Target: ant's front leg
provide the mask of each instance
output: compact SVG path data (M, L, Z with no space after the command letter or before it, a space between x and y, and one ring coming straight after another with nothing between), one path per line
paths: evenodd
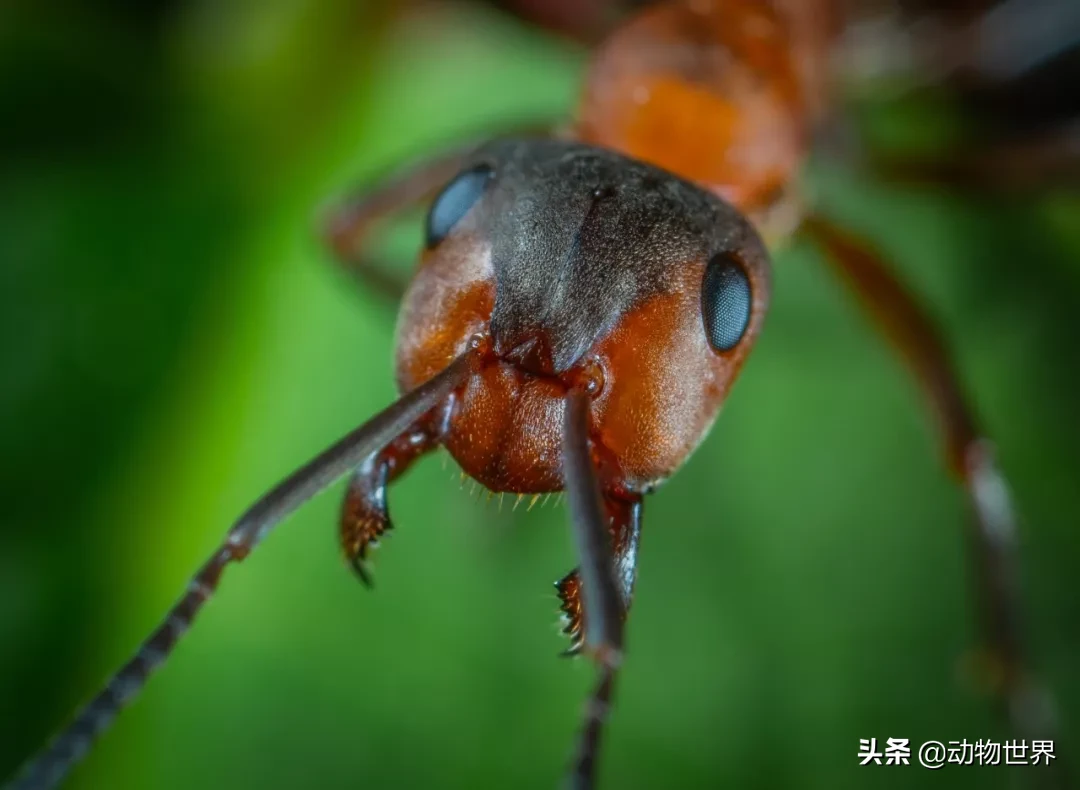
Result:
M356 470L351 477L342 506L340 521L340 542L346 558L365 586L372 587L372 580L367 561L368 549L377 547L380 537L392 527L387 504L386 488L420 456L436 448L442 439L442 432L436 424L443 421L430 418L405 432L384 449L366 459Z
M626 498L605 494L603 498L607 517L616 578L622 598L624 619L629 612L636 576L636 567L642 520L642 501L640 497ZM563 654L570 656L580 653L583 644L584 618L581 596L581 579L577 568L555 583L563 614L566 618L566 625L563 631L571 639L571 644Z
M1039 685L1028 663L1024 644L1016 558L1016 522L1007 484L981 431L947 349L934 322L870 245L844 232L817 215L804 222L803 229L826 250L825 259L853 291L919 381L936 416L943 440L947 466L965 489L972 516L968 538L979 602L986 660L991 688L1018 737L1030 738L1053 737L1055 719L1048 693Z
M342 199L332 205L324 217L321 231L325 242L333 251L341 266L355 276L370 290L396 304L403 297L408 279L396 275L372 260L363 249L374 227L391 216L434 197L438 190L456 174L463 160L476 146L472 145L453 150L417 165L385 180L376 187Z
M409 281L374 261L363 248L378 225L398 213L431 200L458 174L463 164L484 140L475 140L449 149L385 178L375 186L359 190L332 203L321 219L321 236L344 269L356 277L367 288L395 304L401 301ZM524 123L511 130L514 135L550 137L562 135L567 131L549 119L540 119L532 123Z

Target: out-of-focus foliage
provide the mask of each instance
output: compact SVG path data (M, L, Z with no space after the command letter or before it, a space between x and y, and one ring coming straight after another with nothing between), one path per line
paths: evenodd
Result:
M315 239L312 219L325 198L444 143L570 111L584 55L506 17L460 4L395 16L385 5L352 1L95 3L13 2L0 9L0 666L0 776L11 772L140 641L239 511L272 482L391 400L392 311L337 272ZM942 473L937 444L912 384L810 250L799 247L778 257L774 306L761 343L706 445L649 504L628 658L602 767L606 787L1007 787L1005 768L857 768L858 738L1004 738L985 700L966 687L957 662L974 642L960 495ZM342 565L333 536L339 488L305 508L227 579L189 639L74 777L73 788L552 787L565 763L590 671L585 663L560 661L552 582L574 564L562 509L502 511L460 493L455 469L430 459L393 489L396 532L377 556L377 590L366 592ZM1023 573L1033 654L1057 696L1070 738L1080 715L1080 643L1077 350L1080 345L1080 221L1074 196L1013 201L886 186L822 167L815 186L832 213L880 242L943 321L1024 514ZM414 226L388 244L403 261L416 251Z

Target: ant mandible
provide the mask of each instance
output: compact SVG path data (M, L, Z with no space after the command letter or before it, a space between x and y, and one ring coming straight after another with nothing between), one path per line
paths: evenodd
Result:
M573 653L585 653L597 666L598 680L588 702L568 780L577 789L594 786L599 745L624 647L623 627L633 596L644 497L675 472L704 438L761 330L771 292L767 245L801 232L815 239L922 383L942 430L948 467L969 493L987 641L996 665L999 698L1022 733L1043 727L1029 718L1034 682L1024 666L1009 561L1015 526L1006 489L933 323L870 247L803 208L794 186L826 99L823 75L829 41L824 3L747 0L676 0L651 6L633 16L596 48L576 120L563 134L502 140L438 158L332 211L326 234L339 258L378 288L393 291L396 285L358 251L374 222L432 196L420 266L402 300L397 337L396 378L403 397L274 487L242 515L155 632L48 748L8 787L13 790L55 787L168 655L215 590L226 565L246 558L276 524L341 476L351 474L340 522L341 547L362 580L368 583L367 552L390 525L385 489L417 459L441 445L469 476L491 491L533 496L565 490L579 566L556 584Z

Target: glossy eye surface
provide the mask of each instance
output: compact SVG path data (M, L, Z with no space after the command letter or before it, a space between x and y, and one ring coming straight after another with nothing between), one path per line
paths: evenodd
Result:
M752 301L751 285L745 271L736 258L728 253L720 253L713 258L707 266L702 285L702 312L707 338L712 348L718 352L730 351L737 345L745 333L751 315Z
M443 240L479 199L485 190L494 173L493 169L485 164L457 175L434 200L427 218L426 229L426 245L431 248Z

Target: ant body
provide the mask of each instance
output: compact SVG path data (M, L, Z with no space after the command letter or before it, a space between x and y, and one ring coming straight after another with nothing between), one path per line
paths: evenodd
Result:
M372 223L433 195L420 267L402 300L395 369L401 398L280 483L243 514L156 631L81 714L11 787L15 790L54 787L170 652L215 590L226 566L247 557L272 528L327 485L351 473L340 521L341 547L364 582L368 551L390 525L386 488L420 456L444 446L466 474L490 490L531 496L565 490L580 565L557 584L573 651L593 659L598 673L569 775L573 787L593 787L599 746L624 648L623 627L632 600L645 497L679 468L706 434L760 332L770 298L767 244L802 231L818 241L922 382L943 430L947 464L970 495L986 625L1000 695L1021 733L1043 728L1027 701L1038 692L1023 662L1009 561L1014 525L1007 491L932 322L870 248L803 207L793 186L827 101L823 72L830 38L824 4L754 0L672 0L638 12L598 47L590 68L576 122L561 136L506 139L439 158L338 208L328 222L328 238L339 257L378 287L394 287L358 251Z

